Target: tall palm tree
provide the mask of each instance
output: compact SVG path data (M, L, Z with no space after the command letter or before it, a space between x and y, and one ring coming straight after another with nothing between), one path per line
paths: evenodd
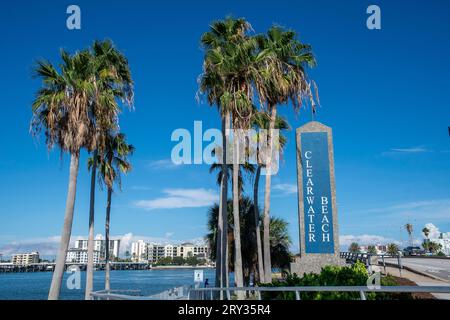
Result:
M134 147L126 142L126 138L124 134L120 133L116 134L110 132L110 134L106 136L104 147L104 151L100 157L98 154L97 159L91 157L88 162L88 167L92 168L96 162L99 167L99 172L98 176L100 183L105 185L107 188L107 200L105 226L105 290L110 290L110 251L109 247L110 243L110 221L111 203L114 183L116 183L121 190L121 178L120 173L128 173L132 168L128 158L134 151Z
M105 41L95 41L90 49L92 70L91 80L94 84L95 92L95 98L92 103L96 124L96 138L97 143L94 150L92 159L96 160L99 153L101 157L104 150L109 130L118 130L118 116L120 109L118 102L120 101L131 109L133 101L133 83L129 66L126 57L116 49L111 41L107 40ZM90 209L89 216L88 258L86 277L86 282L85 299L89 301L93 286L94 258L94 236L95 180L97 168L97 164L95 160L91 167Z
M413 225L411 223L407 223L406 225L405 223L405 228L408 234L409 238L410 246L413 246Z
M245 178L243 174L241 173L245 173L245 175L250 176L255 173L255 166L249 163L240 164L239 176L238 177L239 199L240 197L241 199L244 191ZM222 164L214 163L210 166L209 172L210 170L210 173L217 172L217 184L220 185L222 180L223 174L223 168ZM233 175L233 166L227 163L226 167L228 171L228 175Z
M37 136L44 130L47 145L50 150L55 145L60 148L62 152L67 152L71 155L69 180L64 221L59 249L57 254L56 261L48 297L49 300L58 300L65 266L65 261L71 234L75 201L80 152L83 147L92 152L96 143L95 138L95 122L93 118L90 101L94 98L95 87L90 80L90 56L88 52L84 51L71 55L62 50L61 55L62 62L58 68L48 61L38 61L34 70L35 76L42 79L42 88L38 90L36 97L32 105L33 116L31 122L31 132L33 136Z
M220 190L220 210L221 214L218 220L218 232L220 236L216 249L216 285L219 287L228 287L228 243L227 239L228 229L227 211L228 171L226 168L228 155L226 146L228 146L230 123L230 117L232 109L232 105L229 101L229 92L230 82L229 75L223 63L225 51L229 51L229 48L241 42L247 32L251 27L245 19L234 19L230 17L223 20L216 21L211 24L209 31L204 33L201 38L201 42L205 50L205 56L203 66L203 71L199 81L199 92L207 97L209 104L217 106L221 115L222 129L222 172L223 172ZM222 292L220 292L220 298L222 298Z
M258 257L258 273L259 279L264 279L264 269L263 258L260 228L260 220L259 205L254 205L254 210L256 240L257 253ZM258 204L259 182L261 174L261 171L264 166L264 164L259 156L260 151L257 146L256 155L256 171L254 179L253 198L253 203ZM254 116L253 123L253 127L257 130L263 129L264 130L268 130L270 125L270 116L267 112L259 111ZM288 122L283 117L277 116L275 124L275 128L281 131L290 129ZM279 138L280 150L283 150L287 140L285 136L280 133ZM258 135L258 142L264 136Z
M425 226L422 230L422 232L426 238L427 240L430 233L430 230L426 227Z
M291 102L296 110L305 102L309 102L314 110L315 104L311 88L311 83L308 79L305 69L306 66L315 67L315 59L312 53L310 46L302 43L298 40L295 32L291 31L287 31L282 28L277 26L272 26L269 30L266 35L257 36L257 40L261 56L264 52L264 57L259 64L259 72L255 73L256 78L255 83L261 102L267 105L267 108L270 114L270 120L268 136L268 147L269 151L265 159L266 167L264 209L264 269L265 273L264 282L271 282L271 263L269 249L270 197L272 157L274 148L271 131L275 129L275 125L277 113L277 105Z

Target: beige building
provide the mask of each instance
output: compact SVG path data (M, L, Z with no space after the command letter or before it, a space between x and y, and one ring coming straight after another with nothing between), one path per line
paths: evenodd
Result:
M147 262L154 263L163 258L171 257L169 258L179 257L186 258L195 256L201 259L208 260L209 257L208 252L208 247L203 245L197 245L190 243L183 243L180 245L167 244L165 245L149 243L145 243L143 240L139 240L131 244L132 260L138 262Z
M12 255L12 259L11 260L14 265L27 265L32 264L39 263L39 253L37 252L30 252L32 253L28 253L16 254Z

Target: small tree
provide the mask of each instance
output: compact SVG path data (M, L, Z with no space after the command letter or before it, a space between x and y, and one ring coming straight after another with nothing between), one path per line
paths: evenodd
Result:
M373 245L369 245L367 250L369 254L377 254L377 250L375 246Z
M389 245L388 243L387 249L387 253L390 255L397 255L399 250L399 246L394 243L390 243Z
M424 239L423 244L422 242L422 247L423 247L425 251L430 251L430 241L429 243L428 239Z
M354 253L359 253L360 251L360 247L358 243L354 242L352 242L349 247L349 252Z
M439 253L442 247L442 245L441 244L434 242L430 242L432 241L428 242L428 245L429 251L433 253L434 254Z

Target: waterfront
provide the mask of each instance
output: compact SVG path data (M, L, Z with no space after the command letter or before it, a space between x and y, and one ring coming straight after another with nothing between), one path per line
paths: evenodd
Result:
M165 270L111 270L111 288L114 290L140 290L143 295L149 295L158 293L171 288L186 285L193 285L193 279L194 269L169 269ZM0 300L46 300L51 281L52 272L35 272L33 273L6 273L0 274ZM69 300L84 300L85 272L81 272L81 288L77 289L69 290L66 285L67 278L71 275L65 272L61 292L60 299ZM100 290L104 289L104 271L96 271L94 274L94 290ZM215 271L211 268L204 269L198 268L204 270L204 279L208 278L210 286L214 286L214 277Z

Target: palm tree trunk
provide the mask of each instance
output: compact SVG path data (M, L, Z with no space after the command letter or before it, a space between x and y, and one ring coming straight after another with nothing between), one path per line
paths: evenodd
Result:
M264 230L263 234L264 248L264 282L268 283L272 281L271 269L270 242L270 214L270 206L271 184L271 174L272 158L273 148L272 133L275 127L276 113L276 105L274 105L269 108L271 113L270 116L270 122L268 136L268 152L266 162L265 190L264 201L264 213L263 224Z
M240 219L239 214L239 172L240 168L239 161L239 149L238 151L239 143L238 130L235 130L233 140L234 145L233 150L233 225L235 248L235 258L234 269L235 283L237 287L242 287L243 285L242 255L241 250ZM244 299L244 292L238 290L237 295L238 299L240 300Z
M227 156L227 152L230 124L230 113L226 112L223 124L224 128L222 133L223 143L222 175L222 180L223 182L221 192L221 200L222 204L221 213L223 226L223 230L221 236L221 250L222 254L221 269L221 278L222 286L226 288L229 287L228 258L229 247L228 246L228 171ZM221 292L224 294L226 292Z
M264 278L264 268L263 263L262 246L261 242L260 223L258 200L259 182L261 170L261 165L257 165L257 170L255 175L254 190L254 207L255 223L256 241L257 251L258 271L259 281Z
M218 223L215 236L216 246L216 253L215 266L216 264L215 273L215 286L221 288L223 287L222 276L222 245L221 243L222 239L223 227L222 212L223 200L222 193L223 195L223 177L221 181L220 192L219 208ZM216 297L219 296L222 301L222 292L216 293Z
M227 176L226 153L226 116L222 116L222 121L222 176L220 186L220 190L219 211L217 231L216 238L216 268L215 287L223 288L226 284L226 279L225 275L226 269L224 268L225 256L226 248L224 251L224 238L226 240L226 234L224 231L224 217L223 213L226 213L227 201ZM223 301L223 291L219 291L217 296Z
M65 262L68 248L70 241L72 226L76 193L77 176L79 164L79 151L71 155L70 172L68 189L64 221L62 232L60 245L56 260L55 269L53 275L48 297L49 300L58 300L60 292L65 265Z
M105 251L106 249L105 258L105 290L110 290L110 248L109 244L110 238L109 239L110 229L110 218L111 204L112 188L108 187L107 206L106 210L105 229Z
M94 232L95 198L96 175L97 163L97 157L98 153L96 149L93 154L93 160L94 158L91 174L90 204L89 219L89 226L88 249L88 253L87 251L88 258L86 274L86 281L85 300L91 300L91 293L93 289L93 284L94 262Z

